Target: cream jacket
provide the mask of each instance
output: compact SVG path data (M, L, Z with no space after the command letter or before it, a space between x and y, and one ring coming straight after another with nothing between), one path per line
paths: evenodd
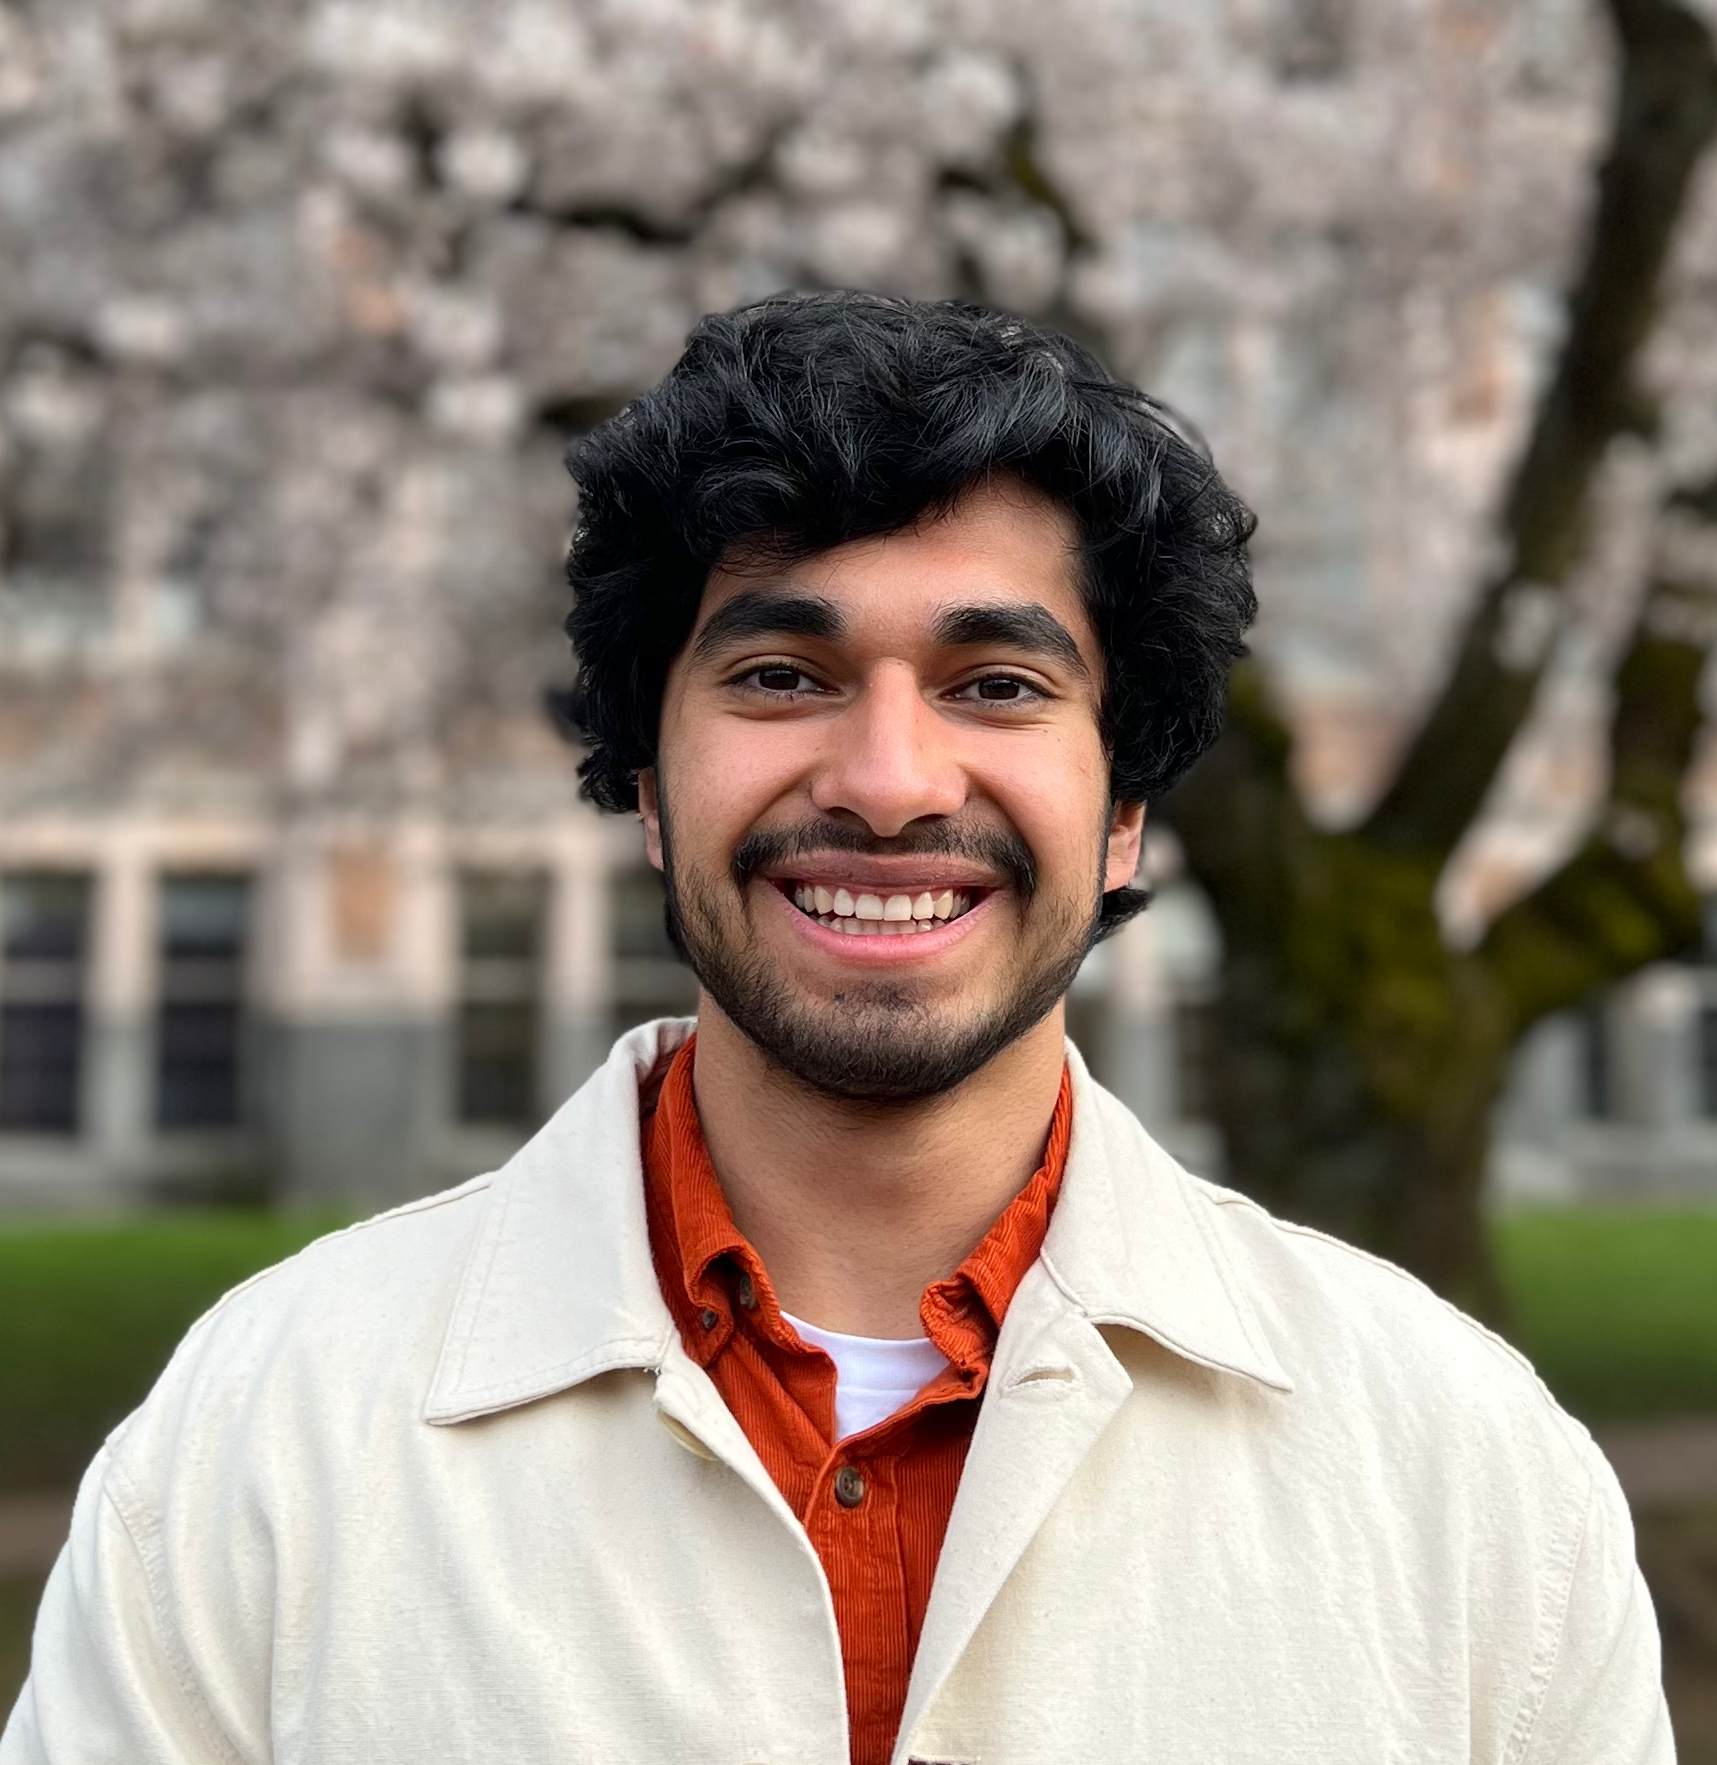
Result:
M192 1329L146 1404L114 1433L89 1471L38 1621L32 1675L0 1743L2 1765L755 1765L847 1765L848 1746L838 1634L819 1559L708 1378L683 1352L653 1276L641 1191L638 1093L688 1026L641 1028L503 1171L325 1239L233 1292ZM915 1662L896 1761L1190 1765L1654 1765L1671 1760L1652 1611L1633 1563L1629 1516L1610 1469L1515 1353L1397 1270L1183 1173L1071 1054L1075 1102L1070 1164L1046 1244L1007 1314Z

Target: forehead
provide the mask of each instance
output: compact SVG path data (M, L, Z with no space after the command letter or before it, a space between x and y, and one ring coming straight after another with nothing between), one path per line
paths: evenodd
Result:
M1080 536L1074 517L1056 501L1023 482L1007 479L968 490L948 511L901 531L843 544L779 569L720 566L710 574L700 603L694 637L718 610L739 595L765 587L814 594L839 606L845 635L852 641L924 640L937 628L938 614L949 607L998 603L1038 604L1065 626L1091 661L1096 661L1096 643L1081 591Z

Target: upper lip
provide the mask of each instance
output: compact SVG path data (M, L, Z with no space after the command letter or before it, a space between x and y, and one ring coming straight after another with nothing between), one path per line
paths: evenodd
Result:
M874 855L832 852L807 854L759 873L770 882L822 883L870 893L885 894L926 889L989 889L1004 886L1004 878L969 861L947 856L902 854Z

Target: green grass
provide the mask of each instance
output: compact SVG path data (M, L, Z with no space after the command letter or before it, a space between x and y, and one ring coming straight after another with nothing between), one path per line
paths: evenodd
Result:
M0 1450L0 1492L72 1486L108 1431L140 1402L187 1327L225 1291L260 1269L289 1255L338 1221L234 1210L111 1224L37 1224L0 1228L0 1416L5 1416L4 1445Z
M1513 1311L1507 1330L1566 1408L1590 1424L1717 1410L1717 1210L1584 1210L1530 1212L1503 1218L1495 1226L1494 1243Z
M40 1224L0 1228L0 1414L7 1418L0 1453L0 1492L71 1486L109 1429L140 1401L186 1327L224 1291L339 1222L234 1211L161 1217L117 1224ZM1498 1254L1513 1303L1510 1332L1564 1403L1584 1419L1593 1422L1717 1410L1717 1211L1538 1212L1504 1218L1494 1228Z

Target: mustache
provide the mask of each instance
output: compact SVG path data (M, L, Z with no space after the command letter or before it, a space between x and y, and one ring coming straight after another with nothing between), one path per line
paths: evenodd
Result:
M836 851L873 856L911 855L961 858L1004 873L1019 898L1028 900L1037 888L1037 868L1029 848L1017 834L993 828L963 826L948 820L909 824L899 835L883 838L839 820L818 818L784 829L756 830L744 837L735 849L731 863L733 882L742 890L763 867L783 865L806 855Z

